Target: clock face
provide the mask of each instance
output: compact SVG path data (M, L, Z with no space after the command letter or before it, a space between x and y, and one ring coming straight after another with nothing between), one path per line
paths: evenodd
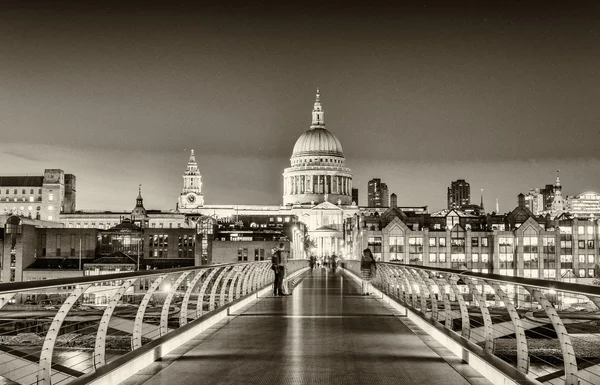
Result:
M193 195L188 195L188 197L187 198L190 203L194 203L196 199L197 198Z

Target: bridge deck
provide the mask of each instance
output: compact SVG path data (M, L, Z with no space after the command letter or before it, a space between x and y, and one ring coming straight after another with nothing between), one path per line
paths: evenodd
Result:
M209 384L442 384L490 384L483 377L427 336L415 329L409 320L398 316L375 298L360 295L358 286L346 277L320 270L306 276L289 297L266 297L243 311L236 317L214 328L205 335L183 347L161 362L156 363L123 383L152 385Z

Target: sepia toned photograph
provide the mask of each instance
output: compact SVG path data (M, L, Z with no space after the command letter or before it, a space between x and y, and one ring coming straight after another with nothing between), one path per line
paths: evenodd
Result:
M0 0L0 385L231 385L395 384L410 385L600 385L600 3L595 1L320 1L272 1Z

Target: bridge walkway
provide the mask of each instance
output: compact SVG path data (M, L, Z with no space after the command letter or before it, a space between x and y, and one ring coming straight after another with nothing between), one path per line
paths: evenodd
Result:
M362 296L356 283L345 276L322 269L306 274L289 297L264 297L170 354L160 362L156 362L121 384L127 385L258 384L401 384L488 385L490 382L395 311L372 296Z

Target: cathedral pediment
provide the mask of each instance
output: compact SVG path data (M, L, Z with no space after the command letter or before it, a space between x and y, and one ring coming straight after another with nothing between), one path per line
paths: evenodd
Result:
M342 210L341 208L329 202L323 202L316 206L311 209L312 210L338 210L338 211Z

